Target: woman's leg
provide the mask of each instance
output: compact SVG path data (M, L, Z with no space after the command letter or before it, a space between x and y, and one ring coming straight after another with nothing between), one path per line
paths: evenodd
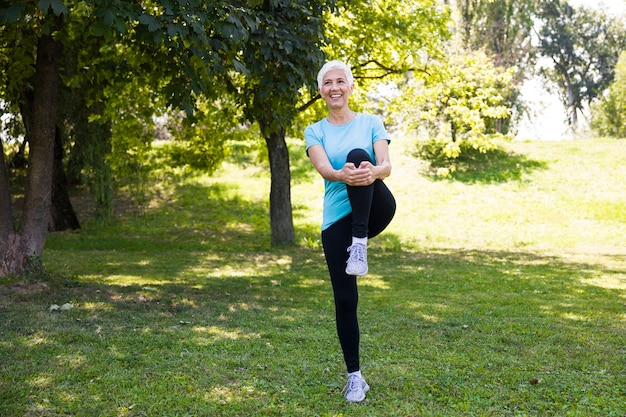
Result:
M368 237L371 238L376 236L382 232L389 224L395 215L396 207L396 202L391 192L381 179L374 182L374 191L371 205L369 221L368 222Z
M382 180L377 180L368 186L347 186L347 190L352 209L352 225L351 229L352 237L351 244L348 248L350 255L347 261L345 272L349 275L363 276L368 272L367 251L367 242L368 238L376 236L385 229L395 214L396 204L393 196ZM358 167L363 160L371 161L366 151L362 149L355 149L348 153L347 162L352 162Z
M367 186L347 186L348 197L351 203L352 209L352 236L359 238L366 238L368 235L368 226L374 192L374 184ZM368 153L362 149L354 149L347 155L347 162L351 162L358 168L362 161L368 161L372 163Z
M324 252L330 275L334 296L337 331L348 373L360 370L359 355L360 334L357 316L358 295L356 277L345 273L345 269L347 258L346 248L351 244L351 230L352 216L348 215L322 232L322 240Z
M357 187L347 186L348 196L350 200L352 208L352 236L359 238L373 237L381 233L391 221L395 213L396 207L396 202L391 192L382 180L377 180L369 186L361 186ZM357 168L362 161L368 161L372 163L368 153L362 149L354 149L348 155L347 162L352 162Z

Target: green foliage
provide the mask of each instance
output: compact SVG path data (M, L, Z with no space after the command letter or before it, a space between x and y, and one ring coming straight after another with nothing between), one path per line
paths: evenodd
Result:
M479 171L486 168L490 160L501 158L503 153L502 145L511 138L498 134L491 135L475 135L456 142L440 137L425 139L418 139L416 143L416 149L413 155L429 162L431 173L438 177L456 177L458 172L464 172L468 170Z
M351 66L357 86L353 100L357 108L365 104L367 92L373 90L378 84L390 82L402 82L407 73L412 73L417 77L425 77L438 70L430 64L441 57L445 48L445 44L451 35L448 29L450 21L449 9L434 0L415 0L409 1L377 0L348 2L335 13L328 13L327 20L328 42L323 49L329 59L339 59Z
M197 109L194 118L188 118L181 114L170 114L169 129L174 140L164 146L164 150L168 151L172 166L185 166L211 174L219 167L227 154L230 143L244 142L251 139L256 139L260 136L258 130L254 126L242 125L239 121L242 117L234 103L230 97L225 96L216 102L200 101L196 103Z
M593 130L602 136L621 138L626 138L626 52L622 52L615 68L615 79L606 92L592 106L592 119L591 126Z
M515 81L519 82L523 81L524 75L529 72L534 61L535 50L530 43L537 0L476 0L472 1L455 1L460 23L458 31L465 49L476 50L485 50L493 59L495 65L506 68L515 67L516 72Z
M565 1L560 0L540 3L539 15L542 25L538 32L540 44L539 51L550 63L542 67L541 72L557 94L568 113L568 121L575 129L577 125L578 113L582 112L585 104L590 104L610 85L614 77L614 69L620 53L626 46L626 38L623 25L618 19L607 15L604 11L597 11L586 8L574 8Z
M361 0L348 2L340 7L336 13L328 13L327 20L328 42L323 49L329 58L343 60L351 66L356 79L365 86L367 80L380 80L391 75L401 75L409 71L429 71L429 61L441 56L445 43L450 37L448 26L450 20L449 9L436 0L416 0L406 1L386 0L366 1Z
M3 24L0 28L0 72L8 82L0 88L1 97L16 112L23 93L31 88L34 71L34 51L39 35L55 31L54 35L64 46L62 71L64 104L59 122L66 134L65 142L69 158L69 174L73 180L87 183L93 188L97 212L106 217L112 210L113 178L127 178L137 184L133 192L139 200L142 194L141 185L146 174L142 162L152 138L152 118L168 106L184 109L192 115L199 94L215 95L215 74L236 69L245 70L236 60L242 42L257 23L248 6L232 2L214 1L210 2L157 0L140 3L129 1L106 2L90 0L66 2L58 0L44 0L36 2L18 3L0 11L0 18ZM219 141L215 146L203 144L206 151L214 151L221 146ZM210 164L215 164L217 156L212 154Z
M0 25L0 73L1 79L5 81L0 84L0 97L4 101L12 104L16 108L10 109L14 112L18 112L17 107L23 91L23 85L34 76L34 61L35 57L34 53L36 46L36 37L27 31L18 30L7 25Z
M323 27L322 12L332 7L334 2L302 0L289 2L279 1L266 3L254 9L255 25L250 27L250 34L238 57L247 70L247 74L231 74L227 80L228 90L243 107L244 115L249 122L258 122L262 133L266 136L271 133L289 128L298 112L297 105L299 98L298 91L304 86L312 85L316 72L312 69L321 67L324 57L320 49L323 39Z
M378 114L385 120L389 127L398 122L393 116L394 110L390 100L397 91L396 84L401 84L409 72L423 79L438 70L430 64L440 56L451 35L448 29L450 22L449 9L434 0L413 0L409 1L377 0L341 2L337 9L326 11L324 19L327 40L322 48L328 60L336 59L343 60L351 67L355 78L356 89L351 98L351 107L357 111L365 111ZM314 78L321 66L311 68L311 82L306 89L300 89L301 103L306 103L295 124L294 134L300 137L305 126L324 117L327 111L323 102L317 99L317 84Z
M511 117L513 104L517 91L512 81L513 71L495 67L484 53L474 52L452 57L445 67L441 69L441 78L430 79L425 83L419 80L410 80L405 92L406 96L412 98L411 106L406 107L404 100L398 103L398 110L408 127L418 132L428 139L418 144L418 155L429 160L434 168L454 168L449 166L462 155L473 152L486 153L497 149L497 143L509 137L501 132L506 129L506 122Z

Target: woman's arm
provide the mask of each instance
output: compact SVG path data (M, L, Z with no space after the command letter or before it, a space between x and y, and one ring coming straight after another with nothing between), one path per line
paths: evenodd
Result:
M334 169L331 164L325 151L322 145L317 144L309 147L307 151L310 159L313 165L322 177L327 180L332 182L341 181L339 177L339 171Z
M391 163L389 154L388 141L386 140L379 140L373 143L374 152L376 159L376 166L372 165L367 162L366 164L368 165L374 179L383 179L387 177L391 174ZM360 165L363 166L364 162Z
M334 169L331 164L322 145L314 145L308 148L309 158L316 169L324 179L333 182L344 182L348 185L353 186L364 186L369 185L377 179L383 179L390 175L391 170L391 166L388 149L388 142L385 140L380 140L374 143L374 149L377 165L374 165L367 161L363 161L357 169L353 163L348 162L339 170Z

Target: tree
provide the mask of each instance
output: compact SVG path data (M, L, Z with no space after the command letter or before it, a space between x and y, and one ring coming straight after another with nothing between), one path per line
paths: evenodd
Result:
M599 97L599 100L594 103L591 108L592 112L592 119L591 126L594 131L601 135L612 137L621 138L626 138L626 52L622 52L615 68L615 76L614 80L605 93Z
M314 77L312 68L319 68L324 58L320 48L323 41L323 26L322 11L333 8L333 2L304 0L294 1L273 0L263 2L256 11L257 26L251 29L250 36L241 53L240 60L247 70L244 75L234 74L228 80L229 89L243 106L245 116L249 121L258 123L267 147L271 174L270 205L271 245L293 244L295 237L292 215L289 156L285 135L297 114L298 92L303 86L311 85Z
M78 35L99 45L98 50L113 50L133 47L151 60L134 60L146 64L141 68L166 80L163 90L169 103L192 111L193 97L197 94L209 91L216 72L235 70L238 45L248 34L242 21L254 22L246 5L235 2L202 2L195 0L180 2L164 0L139 4L132 1L102 2L94 0L81 0L65 2L61 0L47 0L36 2L20 2L11 4L1 10L2 34L16 34L14 46L7 49L12 54L23 34L37 41L36 59L29 58L28 49L20 62L3 59L8 65L1 72L15 75L2 90L2 99L15 102L29 79L28 75L34 74L33 109L25 199L21 217L17 229L13 224L8 172L4 157L0 166L0 223L0 276L19 274L36 266L44 247L49 219L49 208L51 200L51 184L60 79L61 55L63 48L72 48L72 35ZM125 60L120 59L113 71L121 76L126 76L136 68L121 65ZM83 79L97 79L104 74L85 67ZM106 113L104 108L97 116L107 123ZM94 59L94 64L111 64ZM14 68L20 65L24 67L21 73ZM30 62L36 62L32 71ZM100 101L107 101L103 95Z
M361 90L366 90L370 85L385 80L403 80L407 73L412 72L422 77L429 77L430 64L442 57L450 34L448 27L450 17L448 8L443 7L437 0L413 0L409 1L383 0L369 1L359 0L344 3L335 14L327 17L328 42L323 49L330 59L340 59L348 63L352 68Z
M413 100L402 113L408 128L426 133L427 139L418 145L418 155L430 161L433 167L442 168L442 172L454 167L453 161L472 152L485 153L496 149L498 141L509 138L502 134L501 122L508 119L512 111L510 106L512 101L509 97L516 94L516 87L512 81L514 74L513 68L506 70L493 64L489 57L483 52L468 52L450 57L438 78L423 83L414 79L409 85L407 93Z
M0 251L3 255L0 261L0 275L22 272L26 266L33 267L37 259L42 253L47 232L52 179L54 142L56 123L60 45L50 34L43 34L38 41L34 87L35 95L33 101L33 120L30 138L29 167L27 176L25 200L19 227L17 231L13 230L13 221L10 200L7 166L2 167L4 172L0 176L0 187L3 212L0 229ZM50 26L57 26L59 18L48 17Z
M306 117L295 120L299 112L311 109L309 115L317 113L310 106L318 100L316 74L325 59L342 59L352 66L355 74L367 89L367 83L394 76L400 77L407 71L426 71L429 59L439 53L448 34L446 27L448 12L433 0L426 0L403 2L395 0L337 2L336 7L325 1L325 8L310 1L303 16L300 4L297 11L282 7L268 10L272 16L280 19L264 28L262 40L253 48L244 53L246 66L253 72L261 64L263 75L257 80L252 79L248 84L248 112L258 121L267 144L272 174L272 187L270 202L273 245L293 242L291 207L289 192L289 159L284 137L287 131L312 119ZM272 18L264 17L261 21L272 22ZM254 31L250 40L256 40ZM300 2L292 2L292 7ZM294 28L293 21L298 21Z
M538 0L456 0L456 6L461 22L461 35L463 48L467 50L483 50L492 57L495 65L506 68L515 67L518 72L515 77L517 82L523 81L525 73L533 63L534 54L531 39L535 6Z
M70 121L76 132L89 130L75 128L81 124L97 129L100 139L90 142L76 140L72 149L78 168L93 163L80 158L85 154L97 155L94 161L107 161L115 110L122 101L114 96L125 87L139 85L130 74L143 74L146 85L154 85L168 105L185 109L191 115L198 99L210 99L222 79L244 108L246 120L257 121L267 144L272 174L272 187L270 191L270 211L273 244L293 242L288 154L284 137L299 109L306 107L299 90L305 85L312 91L316 90L314 77L324 58L319 49L325 45L323 11L333 11L334 2L267 0L201 2L197 0L178 1L168 0L103 2L95 0L43 0L38 2L15 3L0 11L3 33L29 34L37 41L46 36L73 54L64 55L55 73L58 80L60 68L74 61L75 70L64 85L76 91L84 91L86 113ZM428 61L446 38L447 11L432 0L405 2L382 0L374 2L342 2L342 12L352 11L359 19L359 29L348 31L356 47L370 49L366 55L349 54L358 75L363 81L401 74L406 70L426 71ZM39 207L25 206L24 216L31 215L43 220L37 224L21 222L16 230L12 223L10 210L1 216L0 237L0 275L19 273L31 267L31 260L41 256L46 233L41 228L48 216L40 210L50 202L49 185L43 182L40 188L27 190L27 202L31 198L41 203ZM46 153L53 142L54 135L46 130L43 139L30 144L29 175L47 167ZM10 198L8 187L8 172L3 160L4 171L0 176L0 200L3 207ZM20 89L27 81L27 77L14 77L3 94L2 99L13 98L6 92ZM23 235L37 242L35 247L14 245ZM94 174L103 175L102 184L107 184L107 170L94 167ZM53 118L58 115L53 106L48 106L46 117ZM368 18L372 4L376 8L375 19ZM369 29L373 35L370 40L363 36ZM74 153L80 147L86 148L87 152ZM42 96L35 90L35 101ZM394 11L402 12L395 18Z
M389 111L394 111L391 101L393 97L410 77L425 79L436 75L437 69L436 63L443 55L451 34L448 30L450 22L449 9L435 0L414 0L408 1L386 0L340 2L334 13L327 13L325 17L327 39L323 49L328 59L339 59L347 63L352 69L357 86L351 98L355 110L375 112L389 124L396 123ZM317 92L317 85L315 80L307 91L301 91L300 113L292 129L293 135L300 136L307 125L325 116L327 111ZM315 75L319 67L310 72Z
M541 1L538 13L542 25L537 33L539 40L539 48L541 55L549 59L550 65L544 65L541 69L541 74L551 83L568 113L568 123L575 129L578 123L578 116L584 109L584 105L590 105L612 82L614 75L614 68L620 53L626 45L626 39L623 28L615 18L609 17L604 11L597 11L586 8L573 8L565 0Z

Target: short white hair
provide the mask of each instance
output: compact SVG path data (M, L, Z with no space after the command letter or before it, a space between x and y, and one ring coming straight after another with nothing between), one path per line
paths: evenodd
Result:
M343 62L338 60L334 60L326 63L319 71L317 76L318 88L321 89L325 75L332 70L340 70L344 72L347 81L351 86L354 82L354 80L352 72L349 66Z

